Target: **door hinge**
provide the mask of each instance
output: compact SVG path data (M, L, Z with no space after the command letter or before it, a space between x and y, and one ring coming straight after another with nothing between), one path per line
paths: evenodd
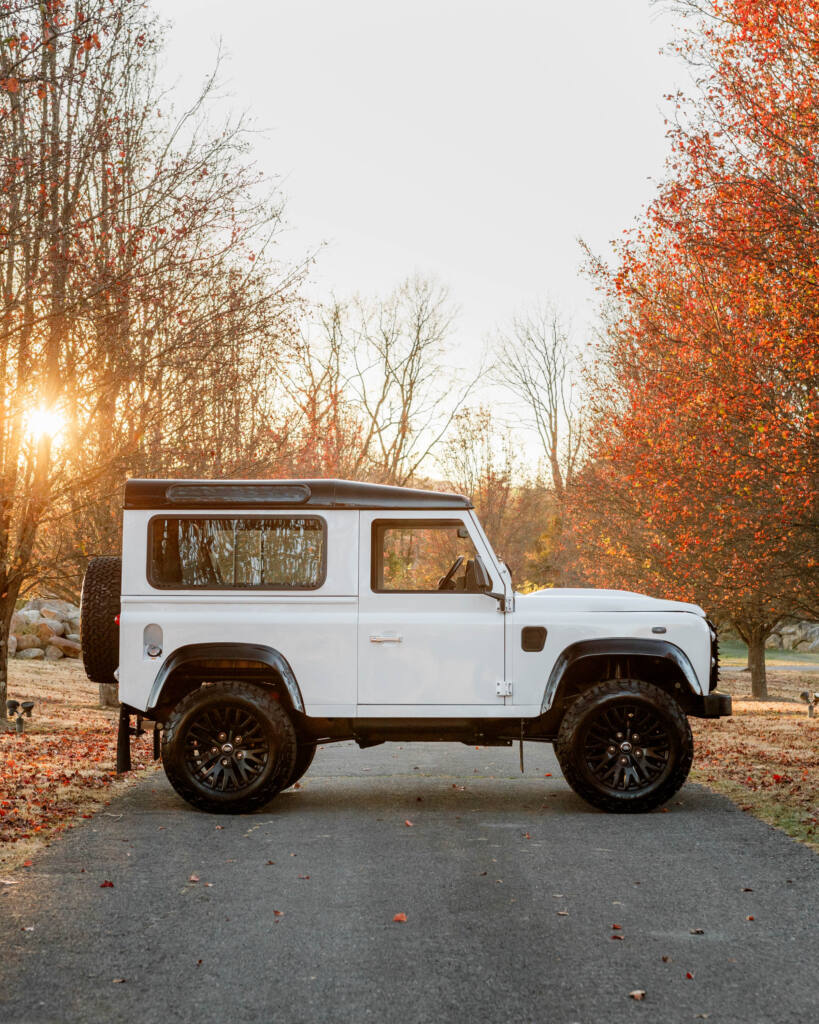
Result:
M511 681L498 681L496 684L496 695L500 697L511 697L513 690Z

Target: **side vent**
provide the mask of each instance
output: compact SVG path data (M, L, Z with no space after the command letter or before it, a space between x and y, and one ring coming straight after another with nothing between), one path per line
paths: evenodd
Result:
M528 626L522 628L521 635L521 647L524 652L539 652L543 650L547 636L547 631L546 627L540 626Z

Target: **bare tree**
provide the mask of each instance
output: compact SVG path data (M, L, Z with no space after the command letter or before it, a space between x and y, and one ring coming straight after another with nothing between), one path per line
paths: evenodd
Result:
M416 276L404 281L387 299L338 301L320 309L313 331L305 331L282 383L298 416L289 429L300 438L296 447L306 465L342 470L349 475L403 485L416 478L444 437L479 376L467 379L447 362L455 313L446 288L429 279Z
M494 371L495 379L523 404L528 422L537 431L548 467L556 499L561 502L578 469L584 445L584 418L579 397L579 368L577 358L571 348L569 331L558 311L552 305L545 305L523 316L514 319L509 330L499 334L497 341L497 361Z

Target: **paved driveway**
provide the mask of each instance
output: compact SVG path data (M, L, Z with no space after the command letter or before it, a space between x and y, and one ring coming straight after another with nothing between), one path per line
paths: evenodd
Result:
M586 807L564 784L549 747L527 746L527 775L519 776L516 748L478 749L448 744L387 745L363 751L348 743L321 750L304 784L254 815L231 818L205 815L187 808L158 773L15 875L21 884L0 889L0 1019L4 1022L265 1022L552 1022L558 1024L631 1021L804 1022L816 1019L819 857L703 790L689 785L667 812L635 817L605 815ZM635 989L646 990L642 1003L628 998Z

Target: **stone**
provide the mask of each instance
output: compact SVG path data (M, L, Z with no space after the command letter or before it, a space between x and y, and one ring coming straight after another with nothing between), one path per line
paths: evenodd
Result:
M69 634L80 634L81 630L79 615L69 617L66 621L67 629L68 627Z
M772 634L767 639L764 646L768 649L782 649L782 637L777 634Z
M13 634L11 634L8 639L8 656L14 656L17 650L17 643L18 645L17 637Z
M48 645L45 650L45 659L54 661L61 659L65 656L60 648L53 645Z
M31 648L18 652L16 655L16 659L21 660L35 660L44 658L44 653L42 649L38 648Z
M68 601L54 599L43 601L40 607L40 613L43 617L56 618L66 622L70 618L79 616L79 608Z
M66 639L74 642L79 644L81 640L80 633L67 633L65 637Z
M79 643L64 637L55 637L50 640L50 645L59 649L66 657L81 658L81 646Z
M24 634L17 636L17 649L18 653L30 649L39 649L41 644L40 640L37 636L30 634Z
M58 620L43 620L34 627L35 633L42 641L50 641L53 636L62 636L65 632L65 626Z
M18 633L24 626L28 624L28 620L19 612L14 612L10 621L10 633Z

